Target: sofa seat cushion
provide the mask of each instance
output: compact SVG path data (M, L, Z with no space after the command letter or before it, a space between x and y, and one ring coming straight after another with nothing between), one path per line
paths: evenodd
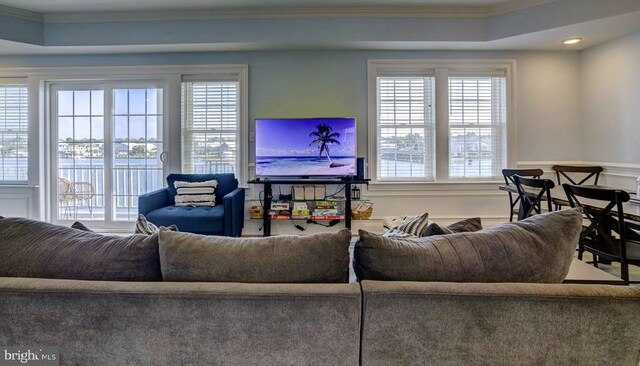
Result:
M164 281L203 282L305 283L347 283L349 278L349 247L351 235L349 231L344 229L337 233L322 233L302 236L288 235L260 238L231 238L219 236L210 236L173 232L160 229L160 256Z
M23 277L86 280L121 281L162 281L158 251L158 235L111 236L60 226L38 221L20 218L0 218L0 277Z
M224 205L212 207L179 207L171 205L150 212L146 215L146 219L156 225L168 227L172 225L176 225L179 231L183 231L197 233L215 233L224 231Z
M360 240L356 243L354 251L354 270L359 280L439 281L452 282L517 282L560 283L567 275L581 230L582 216L578 210L572 209L533 216L520 222L503 224L483 231L459 233L441 236L397 238L383 236L360 230Z

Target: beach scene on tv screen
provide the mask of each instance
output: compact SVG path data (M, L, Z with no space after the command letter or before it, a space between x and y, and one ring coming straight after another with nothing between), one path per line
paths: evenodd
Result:
M255 124L256 156L256 174L260 176L344 176L355 175L355 141L356 135L355 118L313 118L311 119L257 119Z

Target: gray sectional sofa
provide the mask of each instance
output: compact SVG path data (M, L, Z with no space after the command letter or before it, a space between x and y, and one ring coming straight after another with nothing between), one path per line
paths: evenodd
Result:
M331 257L324 247L335 244L331 252L344 254L349 244L349 236L343 232L300 241L302 249L310 256L301 256L294 238L250 239L210 238L218 244L209 260L203 260L209 248L204 241L190 249L189 257L197 249L201 258L193 263L197 274L213 282L190 282L176 244L188 237L163 232L157 237L130 239L119 245L133 246L122 253L125 259L142 247L148 258L132 264L140 278L110 271L94 256L76 259L92 280L82 279L83 273L71 273L76 279L30 278L20 273L44 273L35 268L48 262L26 256L37 256L47 237L41 237L39 246L28 246L23 262L2 253L5 246L20 252L19 248L1 239L17 229L15 225L26 225L31 228L12 240L28 240L51 229L74 240L90 239L92 235L35 223L0 220L0 346L59 346L61 365L638 365L640 353L640 287L511 282L485 283L379 280L367 279L362 273L373 273L371 268L361 273L361 282L345 283L341 275L329 276L335 283L310 283L321 259ZM246 283L214 281L220 276L235 276L271 262L276 254L281 262L269 272L272 282L283 276L296 283ZM186 282L151 280L159 267L165 276ZM234 266L223 270L206 271L207 264L222 269L234 257ZM151 241L158 240L160 251L149 251ZM375 266L377 276L385 276L379 260ZM415 253L424 242L411 238ZM97 275L119 278L111 281L94 280ZM368 250L362 237L355 250ZM278 254L279 240L286 242L287 248ZM149 265L149 257L156 257L160 266ZM103 239L113 248L118 239ZM118 271L126 267L126 261L119 261ZM390 246L404 245L399 241L389 241ZM325 244L314 252L314 242ZM41 225L38 233L29 225ZM430 272L422 267L416 275ZM244 248L246 255L239 255L238 248ZM292 276L289 271L298 271L302 274ZM473 236L462 235L470 243ZM340 258L339 266L349 264Z
M59 346L62 365L306 365L357 365L359 358L361 303L362 295L358 284L257 284L235 283L117 282L17 278L0 278L0 345L45 346Z
M0 277L0 345L43 345L60 347L62 365L434 365L637 365L640 351L640 289L615 286L580 285L449 283L369 281L346 284L250 284L228 283L114 282Z

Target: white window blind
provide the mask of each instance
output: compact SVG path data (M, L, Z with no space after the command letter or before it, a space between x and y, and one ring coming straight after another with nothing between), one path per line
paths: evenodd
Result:
M485 178L500 176L505 155L503 152L505 148L503 136L507 121L506 80L504 76L454 76L449 78L449 178Z
M434 77L413 77L409 76L395 77L377 77L377 180L409 180L432 181L434 177L434 146L433 142L435 121L434 106L434 93L435 81Z
M28 177L28 98L27 85L19 84L0 84L0 182L16 182L27 181Z
M182 165L184 173L234 173L238 176L239 160L239 107L238 82L232 81L205 81L201 82L182 82L183 143Z

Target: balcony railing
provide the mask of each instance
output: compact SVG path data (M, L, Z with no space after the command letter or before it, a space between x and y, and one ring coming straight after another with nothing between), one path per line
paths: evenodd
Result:
M66 178L74 185L89 185L89 193L83 188L82 192L75 193L74 191L66 192L61 191L64 187L59 186L59 218L63 219L68 218L103 219L105 214L105 199L111 196L115 211L115 220L128 220L137 215L138 199L139 195L148 192L161 188L164 179L162 168L153 167L142 165L134 165L118 164L111 171L112 181L111 194L106 192L105 170L103 165L89 164L91 165L60 165L58 171L59 177Z

